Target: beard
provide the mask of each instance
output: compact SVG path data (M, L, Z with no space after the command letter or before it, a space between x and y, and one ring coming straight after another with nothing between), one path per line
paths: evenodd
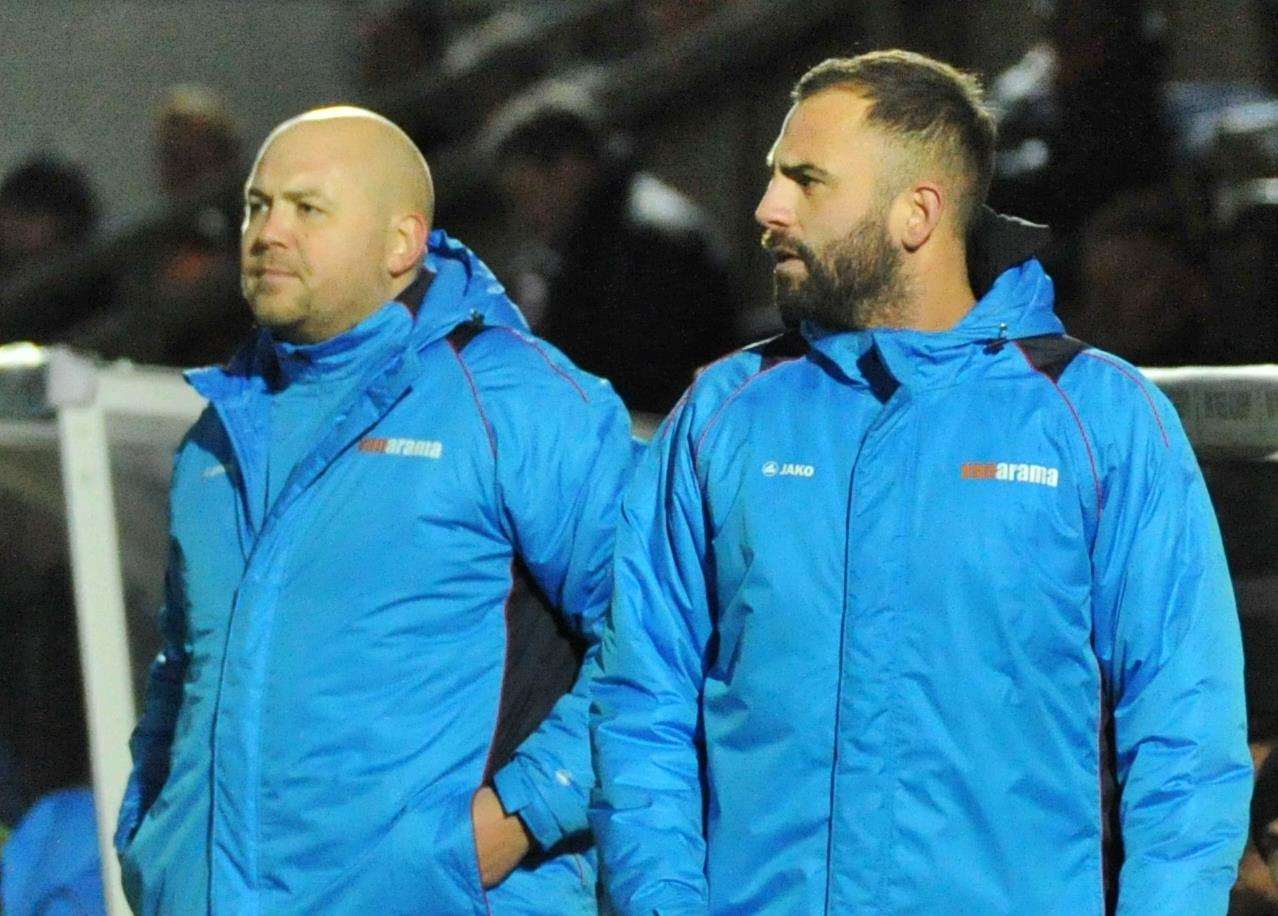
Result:
M845 237L828 244L820 253L802 243L779 234L766 236L763 244L770 249L788 247L803 261L807 269L806 278L793 278L780 272L774 273L774 299L786 326L795 327L802 321L810 321L829 331L861 330L874 327L908 327L912 317L902 270L902 256L886 232L885 215L871 213L856 223Z

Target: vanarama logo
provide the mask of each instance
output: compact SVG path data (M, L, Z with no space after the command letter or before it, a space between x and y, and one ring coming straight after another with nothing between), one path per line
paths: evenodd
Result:
M366 438L360 441L358 448L361 452L434 459L442 457L443 445L441 441L406 438Z
M813 477L815 472L814 466L805 464L793 463L779 463L775 461L766 461L762 467L762 473L765 477L790 476L809 478Z
M1055 488L1059 482L1059 469L1035 464L1004 462L964 462L961 467L961 477L965 479L984 479L1037 484Z

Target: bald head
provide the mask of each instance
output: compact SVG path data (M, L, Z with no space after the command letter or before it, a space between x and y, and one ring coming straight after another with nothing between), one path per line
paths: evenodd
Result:
M343 106L314 110L284 122L269 135L259 151L245 189L246 213L242 237L243 290L259 322L284 339L307 343L330 338L352 326L407 287L419 273L433 216L433 188L428 167L418 148L402 130L384 117L363 109Z
M259 150L251 174L256 172L262 159L277 140L289 133L297 133L296 142L324 148L332 154L339 156L352 166L352 178L370 194L392 208L406 208L423 214L429 226L433 221L434 209L433 182L427 162L417 146L405 132L390 120L372 111L354 106L331 106L306 112L282 123L269 134Z

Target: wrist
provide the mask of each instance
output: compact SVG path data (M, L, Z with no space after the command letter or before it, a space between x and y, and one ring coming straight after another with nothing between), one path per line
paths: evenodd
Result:
M492 787L506 813L517 817L529 836L531 842L543 849L550 848L562 838L562 832L552 813L546 810L538 794L516 762L512 762L494 775Z

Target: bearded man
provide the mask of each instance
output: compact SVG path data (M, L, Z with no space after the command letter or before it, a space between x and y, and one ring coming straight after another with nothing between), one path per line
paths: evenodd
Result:
M803 76L769 161L771 177L756 214L775 266L776 303L793 330L706 368L658 433L623 501L613 601L603 636L603 674L592 686L592 733L599 784L590 804L608 896L621 913L943 913L1076 914L1223 913L1245 836L1250 782L1238 625L1220 537L1195 459L1169 402L1128 364L1067 337L1052 310L1052 283L1024 244L1029 228L983 211L996 133L975 79L919 54L888 51L826 61ZM993 267L991 283L968 271L969 259Z
M434 194L427 165L408 137L388 120L362 109L336 106L286 121L266 139L246 185L241 253L244 294L260 327L228 367L196 371L189 380L211 402L178 450L172 482L172 551L162 618L165 646L153 668L116 838L127 895L136 913L591 913L596 909L593 855L585 822L588 785L587 684L596 667L598 630L608 598L616 506L632 458L628 417L611 389L532 336L495 278L471 251L432 226ZM516 596L525 574L556 612ZM584 661L560 640L559 629L576 631Z

